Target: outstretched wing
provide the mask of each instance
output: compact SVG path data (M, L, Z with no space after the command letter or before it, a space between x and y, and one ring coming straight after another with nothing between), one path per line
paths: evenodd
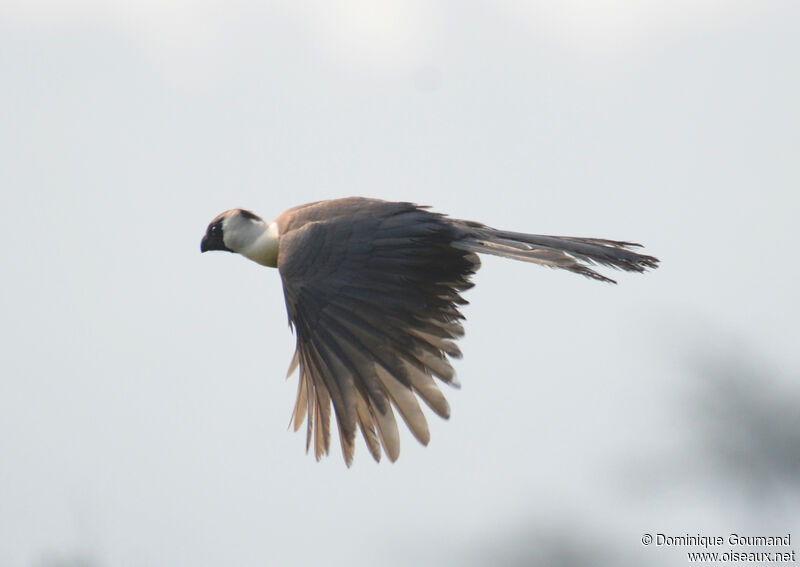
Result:
M330 410L333 406L344 458L349 467L353 457L356 429L360 429L372 456L379 461L382 447L392 462L399 456L399 436L394 412L395 408L416 438L425 445L429 439L428 425L416 399L421 398L435 413L447 419L450 409L434 378L455 385L453 369L447 358L461 356L453 340L463 335L458 306L466 303L459 294L473 285L468 280L480 265L476 254L451 247L456 229L440 215L422 209L411 204L355 199L338 202L340 210L322 210L326 203L313 204L309 209L295 210L287 231L281 234L278 266L282 277L289 320L296 330L297 346L290 373L298 364L300 371L297 399L292 419L296 431L307 417L307 450L313 440L316 459L328 453L330 441Z

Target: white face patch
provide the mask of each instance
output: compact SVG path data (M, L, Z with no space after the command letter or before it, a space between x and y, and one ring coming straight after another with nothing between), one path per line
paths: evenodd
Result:
M235 252L241 253L255 241L265 229L265 224L259 220L255 220L248 215L243 214L241 210L233 210L228 212L226 217L223 222L223 237L225 245Z

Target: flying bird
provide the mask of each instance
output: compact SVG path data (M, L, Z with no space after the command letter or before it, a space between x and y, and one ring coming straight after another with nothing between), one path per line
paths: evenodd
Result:
M296 348L287 377L299 366L298 394L290 423L296 432L307 419L306 450L313 444L317 460L329 451L332 406L345 463L352 465L357 428L376 462L381 459L381 446L391 461L398 459L400 445L395 409L417 440L426 446L430 439L428 425L417 400L422 400L435 414L448 419L451 410L436 381L459 386L449 359L462 357L455 341L464 334L460 306L467 303L460 294L474 285L469 281L480 265L479 252L571 271L596 280L617 283L593 269L598 264L635 273L658 267L659 259L632 251L640 244L605 239L547 236L498 230L477 222L453 219L412 203L354 197L310 203L289 209L270 222L245 209L229 209L212 220L201 243L201 252L219 250L238 253L264 266L279 268L290 326L296 333Z

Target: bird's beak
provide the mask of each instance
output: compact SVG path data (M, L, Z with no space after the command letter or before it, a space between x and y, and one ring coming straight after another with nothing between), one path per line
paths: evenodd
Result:
M208 230L201 241L201 247L200 245L201 252L214 251L220 251L235 252L227 247L224 242L221 232L218 230L214 231Z

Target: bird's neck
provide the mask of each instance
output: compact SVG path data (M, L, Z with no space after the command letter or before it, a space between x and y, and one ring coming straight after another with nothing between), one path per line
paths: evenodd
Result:
M248 246L240 251L241 254L251 260L265 266L272 267L277 267L279 244L279 231L276 222L271 222L259 236Z

